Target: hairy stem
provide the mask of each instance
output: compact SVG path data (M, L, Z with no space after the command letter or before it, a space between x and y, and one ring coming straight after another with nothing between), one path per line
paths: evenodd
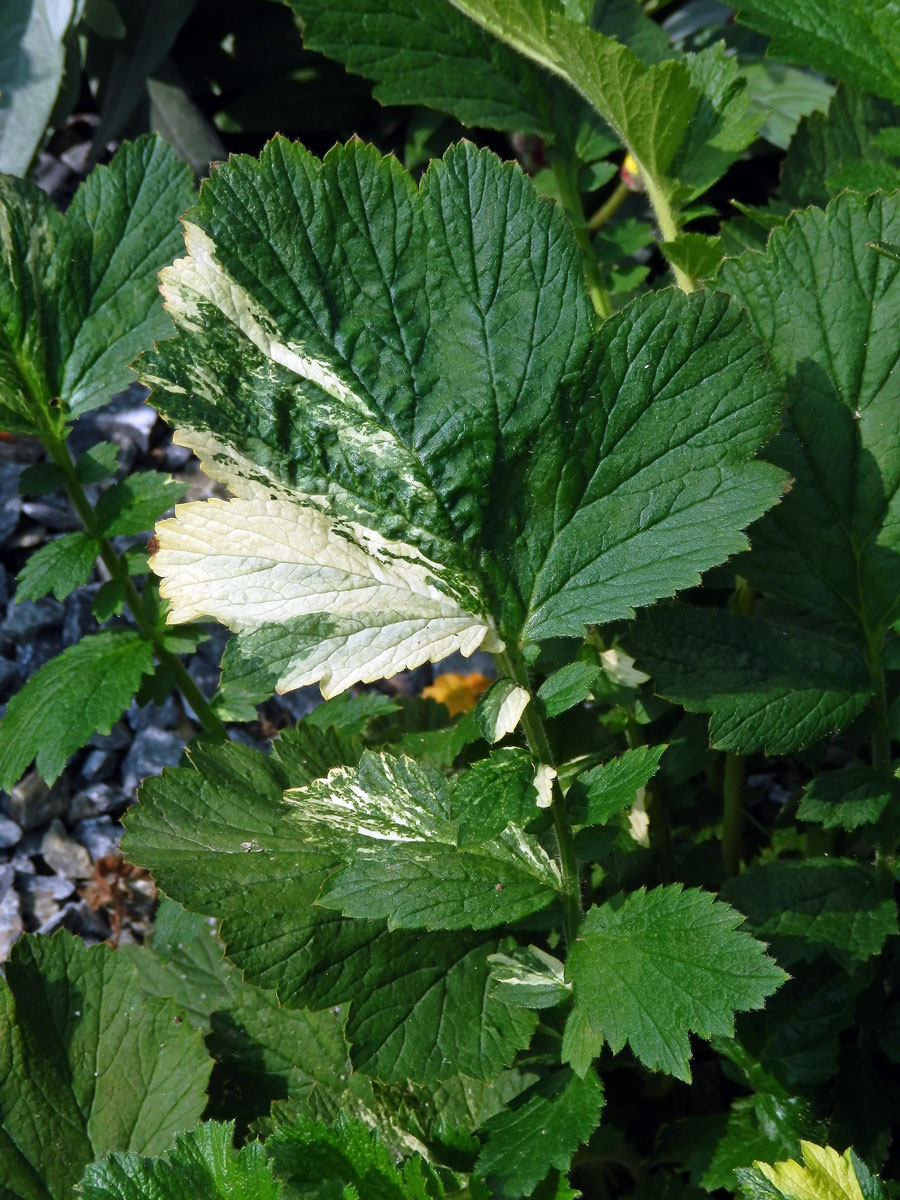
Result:
M744 790L744 761L742 756L734 752L725 752L722 788L723 818L721 852L726 877L730 878L739 873L741 860ZM755 593L746 579L737 575L730 603L731 610L739 615L751 616L755 605Z
M64 484L74 509L89 536L96 538L99 544L99 554L110 575L122 588L125 601L143 637L152 644L157 661L171 673L184 699L189 705L207 733L221 739L227 738L226 728L216 715L179 658L165 647L161 634L147 619L138 593L129 575L126 565L109 540L97 533L95 513L76 474L75 467L64 436L47 429L45 445L53 461L64 475Z
M640 161L635 158L649 200L653 209L663 242L674 241L678 236L680 231L676 217L661 181L653 178L650 173L645 170ZM670 263L676 282L681 290L686 293L692 293L697 289L696 281L679 267Z
M564 918L564 926L567 944L571 945L576 937L582 914L582 905L579 873L572 831L565 814L565 800L558 779L553 780L551 811L563 886L561 896ZM508 649L494 657L500 671L529 693L531 698L522 716L521 723L530 750L540 764L556 767L546 731L530 686L524 662L517 651Z

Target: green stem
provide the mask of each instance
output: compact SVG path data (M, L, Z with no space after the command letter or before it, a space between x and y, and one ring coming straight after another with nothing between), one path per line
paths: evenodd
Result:
M600 267L593 250L590 229L585 219L583 206L572 166L568 163L557 161L552 166L563 206L571 218L575 236L582 253L587 284L594 307L601 319L605 320L613 313L608 293L602 282Z
M733 752L727 752L725 756L722 793L723 801L723 820L721 849L723 866L727 877L733 877L740 872L744 773L743 757Z
M620 182L606 200L593 214L588 221L587 225L589 232L594 233L609 221L619 209L632 192L625 184Z
M670 204L662 182L652 177L632 152L647 194L655 215L663 241L674 241L680 232L673 208ZM670 263L676 282L681 290L687 293L692 293L697 289L696 281L679 267Z
M871 742L872 765L876 773L883 779L891 779L891 752L887 702L884 670L880 646L875 638L869 638L867 649L868 666L873 692L871 704L874 720Z
M873 692L871 703L873 722L870 744L872 767L875 773L891 793L891 800L876 826L877 851L879 860L891 866L894 862L898 832L897 789L892 766L891 741L884 666L882 653L883 636L865 631L867 664Z
M725 875L729 878L739 874L741 861L744 790L744 761L742 756L734 752L725 753L722 787L723 818L721 852ZM747 580L737 575L730 603L731 610L740 616L751 616L755 605L755 594Z
M108 539L97 533L95 513L77 476L75 468L64 434L51 429L48 423L44 439L44 443L53 461L63 474L65 486L71 502L87 534L98 541L100 557L112 577L123 589L124 600L134 618L141 635L152 644L157 661L171 673L182 695L194 712L206 732L220 739L227 739L227 731L178 657L164 646L162 634L147 619L138 593L132 582L125 564Z
M571 945L576 938L582 914L582 907L579 872L573 835L565 814L565 799L558 781L554 778L551 809L563 887L561 895L567 944ZM539 763L555 768L554 756L530 686L524 662L517 651L508 649L494 657L500 671L529 693L531 698L523 713L521 724L530 750Z

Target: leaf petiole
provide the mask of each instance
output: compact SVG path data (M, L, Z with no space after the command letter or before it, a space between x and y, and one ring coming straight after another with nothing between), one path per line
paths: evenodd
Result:
M560 897L563 908L566 943L571 946L575 941L583 912L579 870L572 831L565 814L565 800L558 779L553 777L551 811L563 886ZM524 662L516 651L508 649L493 656L500 672L528 691L532 698L522 714L521 725L529 748L539 763L554 767L554 759L547 734L534 700Z

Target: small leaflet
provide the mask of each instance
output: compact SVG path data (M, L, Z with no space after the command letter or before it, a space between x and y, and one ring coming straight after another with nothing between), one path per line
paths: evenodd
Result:
M526 947L515 946L507 951L490 955L491 977L495 985L493 994L508 1004L531 1009L553 1007L567 1000L571 992L571 985L564 979L564 965L561 961L537 946L530 945Z
M529 691L517 685L510 678L502 678L492 685L481 699L475 711L480 730L487 741L493 744L512 732L518 724L530 700Z
M752 1168L738 1170L737 1175L742 1191L750 1197L762 1194L783 1200L862 1200L865 1194L871 1200L884 1194L880 1183L872 1177L850 1148L841 1154L830 1146L822 1146L801 1139L802 1163L790 1160L769 1164L755 1161ZM864 1194L859 1175L864 1176L867 1187Z
M544 809L551 807L552 803L552 789L553 781L557 776L556 770L547 764L541 764L537 769L534 782L534 786L537 793L537 807Z

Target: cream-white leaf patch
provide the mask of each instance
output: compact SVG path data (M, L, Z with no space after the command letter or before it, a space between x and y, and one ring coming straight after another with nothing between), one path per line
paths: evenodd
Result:
M650 679L649 675L635 668L635 660L619 648L614 647L602 652L599 657L603 670L613 682L626 687L636 688Z
M562 887L559 868L537 839L511 824L497 837L463 850L458 847L458 820L450 782L440 771L407 758L366 752L357 768L339 767L303 788L286 791L285 798L293 807L292 819L302 828L306 840L336 855L347 864L342 873L330 879L317 902L342 908L346 915L387 915L396 927L490 927L497 922L497 913L524 903L529 912L545 906ZM439 914L442 893L448 906Z
M650 818L646 802L646 789L642 787L637 790L635 801L628 814L629 831L633 839L645 849L650 847Z
M450 787L446 778L436 770L409 758L366 752L357 768L340 767L305 787L285 791L285 799L295 807L294 819L302 826L311 842L353 857L382 856L385 842L428 857L440 850L458 858L457 825L453 812ZM511 823L498 837L469 849L468 854L510 865L556 889L562 885L558 866L536 839Z
M564 979L564 963L533 944L527 947L517 946L509 953L498 952L489 956L494 993L508 1003L523 1007L538 1009L554 1006L567 1000L573 988Z
M491 741L496 742L515 730L530 700L529 692L524 688L516 686L509 693L501 703L497 713Z
M160 288L173 321L187 328L202 328L201 302L211 304L267 357L301 377L315 383L326 393L342 403L364 409L350 388L340 378L329 364L309 355L300 347L288 346L275 336L272 320L248 293L224 269L217 258L215 243L202 229L190 222L185 222L185 243L188 254L160 273Z
M517 685L510 678L501 678L494 682L478 703L475 711L476 719L482 734L489 743L496 743L516 728L530 700L530 696L527 690Z
M285 791L285 799L296 807L296 819L303 825L312 841L330 844L336 839L355 841L364 851L366 842L421 843L454 843L455 833L446 798L446 781L436 770L407 758L383 754L365 753L358 768L340 767L332 769L326 777L305 787Z
M537 794L536 804L540 808L549 808L552 804L552 784L558 773L554 768L546 764L540 764L537 769L534 780L534 787Z
M408 544L390 541L353 522L340 523L311 504L267 496L260 488L251 498L196 502L177 507L175 517L157 526L158 549L151 560L152 569L162 578L161 593L170 603L169 622L176 623L212 616L241 634L317 614L332 618L332 633L289 663L277 684L281 692L318 681L325 696L334 695L356 682L386 677L456 652L469 655L481 646L493 651L501 647L489 619L476 612L473 593L462 578L451 592L446 582L447 572Z

